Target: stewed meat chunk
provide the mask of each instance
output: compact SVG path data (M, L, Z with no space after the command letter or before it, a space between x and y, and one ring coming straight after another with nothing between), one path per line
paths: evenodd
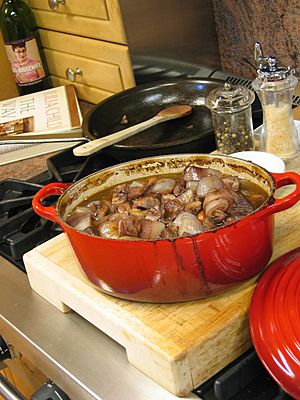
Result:
M122 183L108 190L97 193L74 209L66 219L68 224L79 230L88 234L110 239L140 239L144 240L173 239L179 237L196 235L231 223L251 213L266 201L268 195L260 186L235 176L223 175L220 171L210 168L205 168L194 165L188 165L181 174L166 176L153 176L148 178Z

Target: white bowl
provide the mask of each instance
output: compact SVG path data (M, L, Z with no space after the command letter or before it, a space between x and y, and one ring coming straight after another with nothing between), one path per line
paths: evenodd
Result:
M250 161L266 169L267 171L277 173L281 173L285 171L285 164L283 160L277 156L270 153L258 151L241 151L243 152L239 152L230 154L230 156L234 157L248 161Z

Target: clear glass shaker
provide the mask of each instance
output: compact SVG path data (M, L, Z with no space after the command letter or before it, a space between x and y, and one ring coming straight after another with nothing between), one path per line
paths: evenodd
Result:
M212 121L214 129L217 150L224 155L242 151L253 150L253 130L251 106L255 98L254 93L245 87L239 86L232 86L227 81L223 87L217 88L211 91L206 99L206 105L211 111Z
M298 80L294 75L294 70L289 67L277 67L277 58L271 57L263 57L261 46L258 42L255 45L255 59L258 67L256 79L252 82L252 86L258 95L263 109L263 122L262 131L260 137L260 150L275 154L284 160L288 160L298 155L299 151L299 139L297 130L293 119L292 110L292 97Z

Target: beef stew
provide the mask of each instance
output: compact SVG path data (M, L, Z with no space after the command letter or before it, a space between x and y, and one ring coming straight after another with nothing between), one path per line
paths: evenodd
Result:
M136 240L140 239L147 240L174 239L185 236L191 236L227 225L251 213L262 205L268 199L268 193L255 183L237 176L226 175L215 169L189 165L184 170L182 174L158 175L122 183L110 188L92 195L73 209L66 219L67 223L79 231L104 238Z

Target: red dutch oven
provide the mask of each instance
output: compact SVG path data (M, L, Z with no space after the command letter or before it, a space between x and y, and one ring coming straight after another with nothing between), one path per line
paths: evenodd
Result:
M274 226L274 214L292 206L300 199L300 175L293 172L271 174L258 165L231 157L205 154L180 154L147 158L124 163L99 171L84 178L74 184L60 183L51 183L42 188L33 198L33 206L36 213L59 224L66 234L78 260L88 279L104 292L114 296L130 300L149 302L172 302L196 300L220 293L254 276L266 266L272 255ZM66 216L86 198L97 192L129 180L139 179L158 174L180 173L189 164L218 169L224 174L236 175L254 182L266 190L268 198L263 205L252 213L229 225L193 236L174 239L164 239L153 241L107 239L93 236L76 230L66 223ZM276 188L295 183L295 189L283 198L274 198ZM60 195L55 206L43 206L42 201L51 195Z

